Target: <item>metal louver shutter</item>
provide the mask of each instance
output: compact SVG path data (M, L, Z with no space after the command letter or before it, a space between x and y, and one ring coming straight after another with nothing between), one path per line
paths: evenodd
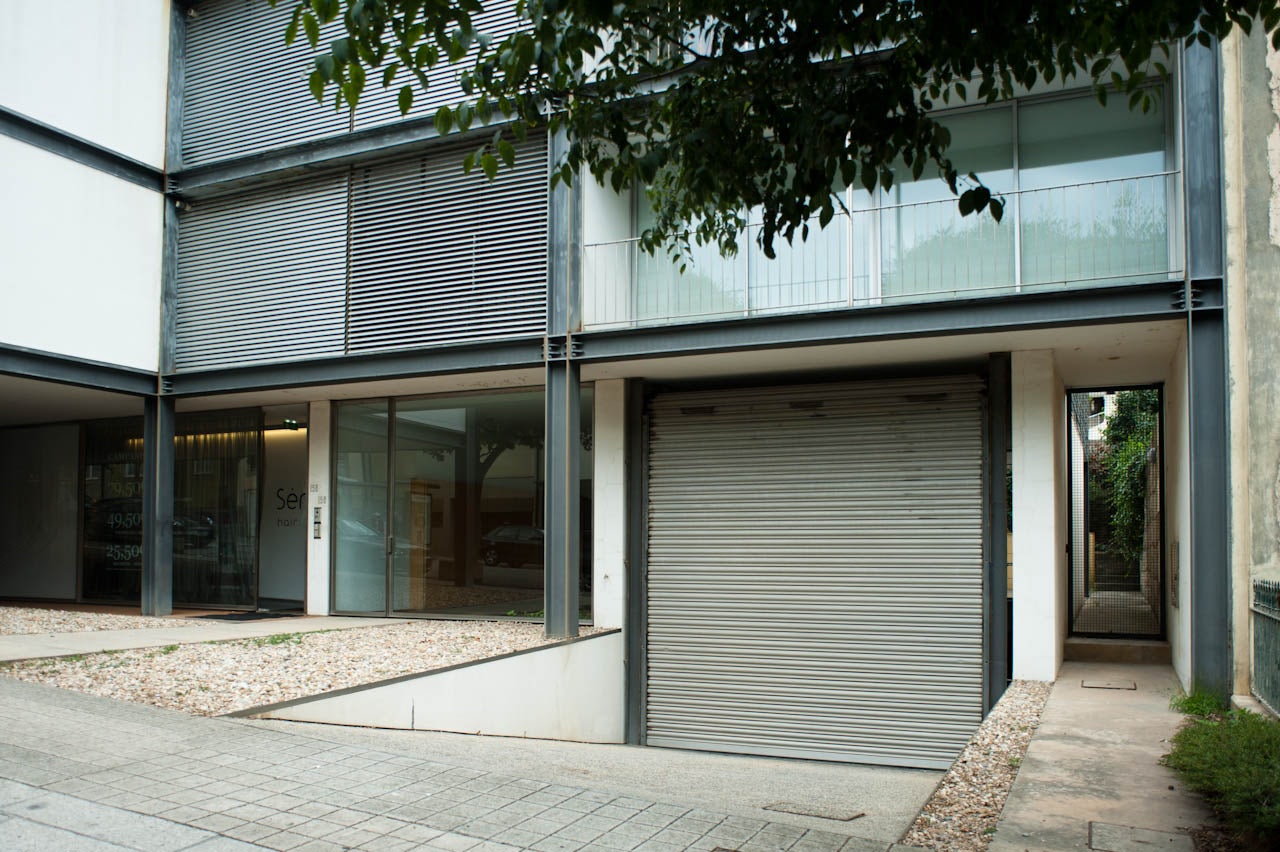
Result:
M240 195L199 202L180 220L176 312L176 366L179 370L338 354L343 352L346 260L347 173L346 169Z
M476 171L467 176L461 169L462 149L455 149L357 167L353 170L351 282L348 347L355 352L544 334L546 326L546 265L548 185L545 136L518 145L515 169L502 169L492 184Z
M273 8L264 0L215 0L198 4L187 20L182 126L183 167L252 153L349 130L350 116L346 110L336 111L329 100L320 104L310 94L307 83L314 53L302 35L289 46L283 38L293 4L282 3ZM320 42L327 45L345 33L340 19L322 28Z
M939 378L659 395L652 403L650 429L646 733L649 745L931 768L949 766L982 719L982 383L974 377Z
M453 106L467 98L458 82L459 69L472 67L478 52L478 45L473 47L459 63L439 65L427 72L429 86L425 91L413 81L414 103L409 117L433 116L440 106ZM399 89L412 79L403 70L388 88L382 88L380 76L372 74L355 112L354 129L359 130L397 121L402 118L398 103ZM518 30L530 27L529 20L517 16L514 2L486 2L486 10L472 19L477 31L489 35L495 44Z

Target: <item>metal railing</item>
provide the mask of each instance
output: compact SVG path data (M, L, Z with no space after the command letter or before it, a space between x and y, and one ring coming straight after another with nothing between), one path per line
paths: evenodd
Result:
M931 300L1166 279L1181 275L1182 254L1177 213L1177 171L1004 193L1006 217L998 224L987 213L961 217L955 198L917 203L887 204L839 213L824 230L813 221L808 240L775 241L776 258L768 260L755 242L760 225L750 225L736 256L723 258L713 246L694 247L688 256L675 260L664 254L648 255L635 239L589 244L583 248L583 315L585 328L622 327Z
M1252 620L1253 648L1253 672L1252 681L1254 694L1274 712L1280 712L1280 581L1253 580Z

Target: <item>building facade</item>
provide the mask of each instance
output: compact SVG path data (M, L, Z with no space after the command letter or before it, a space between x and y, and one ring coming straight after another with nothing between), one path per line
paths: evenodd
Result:
M352 114L315 104L306 90L307 49L283 44L281 11L250 0L53 6L22 0L0 25L0 161L6 192L0 332L0 597L18 599L140 602L147 613L184 605L248 608L303 607L309 613L544 619L550 636L576 636L581 621L620 631L594 659L601 678L561 686L615 706L617 725L594 738L709 750L924 766L948 764L1012 677L1054 680L1072 634L1134 634L1082 629L1084 607L1118 596L1141 602L1184 685L1250 690L1229 510L1241 462L1228 456L1228 315L1223 190L1223 66L1218 48L1180 49L1153 114L1100 105L1087 89L1050 85L1007 103L949 112L954 157L1007 199L1005 222L961 217L941 180L900 181L890 192L848 191L848 213L771 261L749 247L730 260L700 251L686 270L638 249L646 205L586 181L549 190L562 139L531 137L493 183L461 173L460 140L436 136L429 106L459 98L450 69L437 73L425 110L401 119L390 95L374 87ZM1160 422L1140 584L1099 580L1081 519L1091 427L1068 412L1068 392L1157 388ZM59 43L64 57L35 56L33 32L50 32L65 14L96 22ZM484 21L498 35L519 24L511 7L496 8Z

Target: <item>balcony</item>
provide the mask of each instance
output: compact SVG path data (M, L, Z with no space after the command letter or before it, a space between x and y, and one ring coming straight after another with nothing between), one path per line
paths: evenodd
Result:
M587 244L583 250L583 325L588 331L838 309L1148 282L1182 277L1178 171L1162 171L1133 176L1002 192L1007 208L1002 223L985 214L960 217L954 197L911 203L886 203L863 193L848 196L849 211L838 215L822 230L814 220L808 240L788 245L781 238L775 242L776 258L770 261L755 244L758 225L750 228L736 257L724 258L712 247L696 247L681 265L662 254L650 256L632 239Z

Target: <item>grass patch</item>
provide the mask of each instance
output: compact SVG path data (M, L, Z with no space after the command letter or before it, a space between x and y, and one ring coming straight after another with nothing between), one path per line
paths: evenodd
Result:
M1280 833L1280 722L1246 711L1232 711L1228 713L1213 713L1191 719L1174 737L1172 751L1165 759L1190 788L1202 794L1228 827L1247 845L1266 850ZM1203 709L1206 705L1196 702L1191 705Z
M1186 715L1202 718L1209 718L1223 714L1228 709L1228 703L1221 695L1204 690L1198 689L1189 694L1174 696L1170 701L1170 708Z
M254 638L250 640L254 645L259 647L290 644L296 645L301 643L306 633L284 633Z

